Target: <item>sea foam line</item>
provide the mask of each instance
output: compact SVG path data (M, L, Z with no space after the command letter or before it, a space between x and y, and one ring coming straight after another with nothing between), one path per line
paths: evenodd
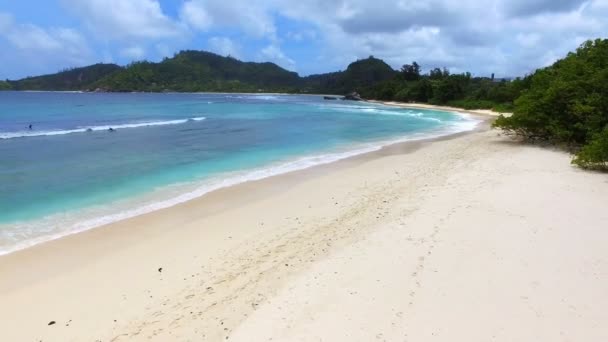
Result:
M331 105L320 108L329 108L333 109L338 108L344 112L348 112L358 114L388 115L389 116L415 117L426 121L443 122L443 120L429 116L428 116L423 112L419 110L415 110L398 107L378 106L373 106L341 105Z
M441 128L425 132L417 133L403 137L360 145L355 149L344 151L301 157L294 160L280 163L265 167L247 171L221 175L223 178L218 178L206 181L195 189L167 199L143 205L114 214L104 215L72 224L66 230L23 240L7 248L0 249L0 255L4 255L39 244L99 227L156 211L172 207L200 197L213 191L251 181L255 181L287 173L301 170L338 161L344 159L380 150L384 147L398 143L430 139L475 129L481 120L470 119L465 115L453 113L463 118L463 121L455 121Z
M89 131L106 131L110 129L121 129L136 128L154 126L174 125L183 124L192 121L201 121L207 119L204 117L194 117L192 118L161 121L139 122L135 123L112 125L105 125L84 127L80 127L72 129L63 130L41 131L30 131L8 132L0 133L0 139L7 139L28 137L43 136L66 135L64 134L83 133Z

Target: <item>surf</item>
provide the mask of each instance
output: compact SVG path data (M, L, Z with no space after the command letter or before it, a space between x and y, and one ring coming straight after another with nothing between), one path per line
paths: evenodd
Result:
M156 126L177 125L195 121L202 121L206 119L205 117L193 117L193 118L159 121L151 121L132 123L113 125L84 126L71 129L59 130L45 130L39 131L33 130L29 131L5 132L0 133L0 139L6 139L21 138L43 136L50 136L89 132L96 131L107 131L111 129L115 130L147 127Z

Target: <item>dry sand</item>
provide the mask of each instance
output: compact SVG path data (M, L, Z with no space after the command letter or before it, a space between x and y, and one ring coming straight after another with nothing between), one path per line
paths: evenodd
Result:
M569 165L570 156L562 152L518 144L486 128L475 132L432 141L395 145L370 154L319 167L223 189L187 203L0 257L0 341L283 341L608 341L608 175L581 171Z

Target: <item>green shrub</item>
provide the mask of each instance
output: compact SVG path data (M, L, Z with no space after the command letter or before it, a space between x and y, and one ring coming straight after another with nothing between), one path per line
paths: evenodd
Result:
M498 104L493 107L492 110L499 113L509 113L513 112L515 107L514 106L512 103L500 103L502 104Z
M608 170L608 127L601 132L595 135L592 139L589 144L585 145L573 159L572 163L584 168L604 170Z
M514 114L510 117L500 117L495 121L494 126L530 139L547 141L581 150L573 162L583 167L595 168L604 166L608 162L607 147L608 105L608 40L599 40L585 42L575 53L570 53L567 57L544 69L537 70L529 79L530 87L515 102Z

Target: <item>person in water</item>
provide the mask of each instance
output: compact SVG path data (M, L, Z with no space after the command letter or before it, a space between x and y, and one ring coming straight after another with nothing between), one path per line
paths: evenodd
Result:
M28 130L32 130L33 126L32 124L29 124L28 128L30 129Z
M111 127L107 130L110 132L115 132L115 130Z

